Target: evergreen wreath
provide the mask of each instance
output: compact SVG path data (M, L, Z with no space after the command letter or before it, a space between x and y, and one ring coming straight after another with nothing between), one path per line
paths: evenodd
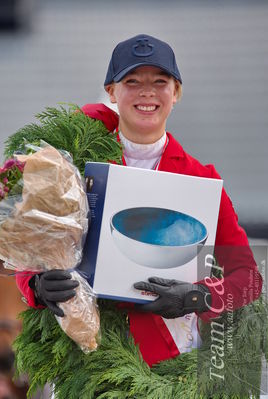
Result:
M259 398L260 393L261 363L263 353L267 356L267 307L259 300L231 313L226 313L216 321L224 326L222 349L224 356L224 379L210 379L211 356L211 323L201 323L202 348L193 350L169 360L161 362L151 368L143 361L140 353L131 336L128 335L128 327L124 311L116 309L116 304L112 301L101 300L99 303L101 315L101 344L95 352L84 354L80 349L61 329L51 311L47 309L41 310L30 309L22 313L23 330L14 343L16 354L16 366L18 374L27 373L30 379L29 398L38 388L42 388L47 383L54 383L54 391L56 399L127 399L181 399L213 398L218 399ZM232 347L231 349L228 332L232 328Z
M95 352L84 354L76 344L63 332L49 309L40 310L30 309L22 313L23 329L14 344L17 374L27 373L30 380L28 399L39 388L43 388L46 383L53 383L56 399L139 399L214 398L218 399L259 398L260 394L261 368L263 355L268 359L268 309L266 301L262 298L236 311L226 313L214 320L216 324L199 322L202 341L202 347L169 360L161 362L151 368L144 362L138 348L129 334L129 328L125 311L117 309L115 301L99 300L101 319L101 344ZM72 154L74 163L83 175L85 162L90 161L107 162L111 160L121 163L122 149L114 134L109 132L102 122L88 117L75 105L69 103L69 110L63 107L46 109L43 113L37 115L40 123L27 125L6 140L5 155L8 159L16 151L24 150L25 143L39 144L43 140L58 149L66 150ZM224 359L224 378L211 378L210 374L212 357L217 355ZM222 325L218 333L218 347L213 346L213 327Z

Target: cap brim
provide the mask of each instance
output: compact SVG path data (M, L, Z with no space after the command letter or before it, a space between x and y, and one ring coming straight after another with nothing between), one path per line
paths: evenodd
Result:
M180 81L181 84L182 82L181 77L176 75L172 73L168 70L162 66L158 64L154 63L146 62L141 62L143 63L138 63L130 66L126 68L121 71L114 77L113 81L117 83L118 82L119 82L129 73L134 70L138 67L145 66L154 66L159 68L166 72L169 75L173 76L175 79Z

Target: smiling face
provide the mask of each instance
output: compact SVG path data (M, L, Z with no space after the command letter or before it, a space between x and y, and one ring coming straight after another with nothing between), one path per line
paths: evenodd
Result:
M143 66L136 69L124 77L120 82L111 84L105 87L106 90L109 94L111 103L117 103L120 117L119 122L119 128L126 138L136 143L146 144L155 142L165 133L166 122L174 103L177 101L178 83L174 79L159 68L151 66Z

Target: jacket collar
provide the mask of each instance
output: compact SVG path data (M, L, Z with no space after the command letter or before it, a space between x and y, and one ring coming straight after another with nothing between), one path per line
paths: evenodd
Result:
M168 144L165 151L163 155L164 155L165 158L177 158L184 157L184 152L183 148L175 139L171 134L167 132L168 140Z

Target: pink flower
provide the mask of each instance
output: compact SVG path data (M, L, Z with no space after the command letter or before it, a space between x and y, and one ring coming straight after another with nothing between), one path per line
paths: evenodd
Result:
M20 161L15 158L12 158L7 160L4 164L3 168L0 168L0 200L2 200L6 197L7 197L9 192L17 185L19 180L20 180L24 170L25 162Z
M23 168L25 164L25 162L22 162L15 158L11 158L6 161L5 162L2 168L0 168L0 173L7 171L8 169L12 169L14 166L17 167L21 170L21 168Z
M3 168L5 170L10 169L16 164L16 160L14 158L10 158L12 159L9 159L4 163Z

